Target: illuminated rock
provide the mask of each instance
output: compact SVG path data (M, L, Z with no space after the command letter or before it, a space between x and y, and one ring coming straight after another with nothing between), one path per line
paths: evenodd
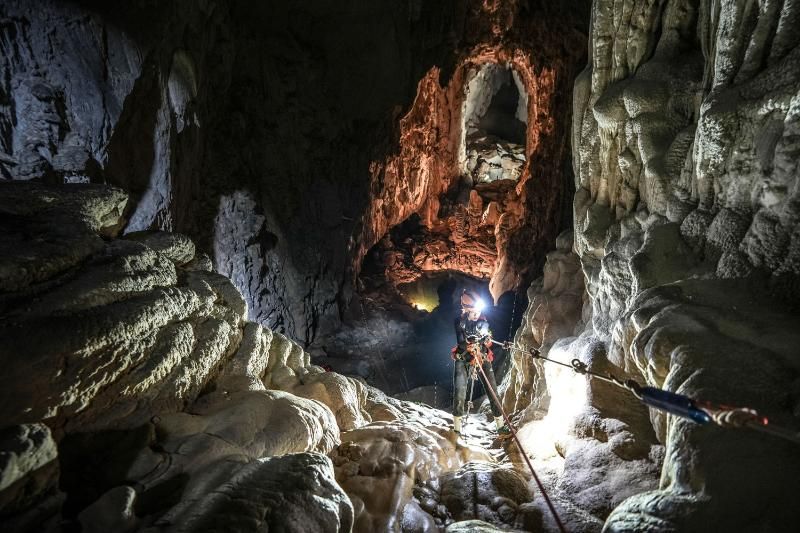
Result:
M282 389L304 398L314 399L324 404L334 413L338 427L343 431L348 431L362 426L372 421L369 415L365 410L367 395L367 386L357 380L332 372L325 372L321 371L307 374L300 378L298 384Z
M445 75L439 67L431 68L417 85L416 99L399 122L399 152L372 162L370 200L355 255L359 260L394 227L417 214L425 230L413 238L426 250L410 266L408 261L399 269L386 267L387 276L395 285L416 280L424 272L452 269L488 280L495 299L533 277L533 264L541 264L556 238L563 187L566 132L556 117L568 114L568 102L559 96L569 86L578 66L577 51L583 46L579 34L561 13L548 20L546 15L519 16L519 3L511 1L501 6L485 2L471 6L466 31L480 44L461 50L452 73ZM488 125L482 119L495 118L491 109L494 99L504 88L520 95L499 125L517 124L523 131L512 134L486 136ZM484 196L482 203L496 202L488 218L464 208L473 190ZM445 244L430 251L431 240ZM556 60L552 55L556 49L564 51ZM495 186L494 192L477 186ZM394 247L406 250L399 242Z
M672 1L625 16L630 2L594 1L589 65L575 82L573 144L577 190L574 203L575 246L585 277L589 299L575 331L548 339L544 325L529 322L516 339L525 345L543 345L548 356L567 364L576 357L592 370L699 398L758 407L787 422L793 407L778 400L798 362L785 348L793 344L799 271L794 256L797 213L783 187L796 187L795 156L786 156L797 126L798 70L796 56L786 44L797 38L783 23L795 10L789 5L750 13L745 2L731 1L715 11L703 3ZM541 458L550 453L558 467L557 484L575 505L591 513L610 531L784 528L798 520L786 495L797 492L796 477L784 475L799 468L779 441L745 432L706 427L641 406L626 390L535 361L517 362L505 401L520 408L526 404L510 392L531 398L521 434ZM550 435L548 449L540 447L542 434ZM739 491L743 478L753 490ZM755 333L761 322L770 334ZM534 287L533 298L547 292ZM542 300L544 310L555 305Z
M342 434L342 443L332 455L337 474L337 480L348 494L353 502L356 517L355 530L363 532L399 528L404 520L411 520L410 513L429 525L434 522L433 518L419 508L419 504L412 500L416 486L421 486L428 482L434 482L447 472L452 471L471 460L493 461L487 453L478 449L455 444L447 437L448 429L441 427L432 427L419 417L413 416L392 422L377 422Z
M759 289L743 281L691 279L645 291L637 297L615 330L615 343L626 355L625 363L633 366L648 384L700 399L754 408L777 424L789 424L798 411L797 397L775 393L796 389L797 379L787 370L800 368L794 349L798 340L797 317L787 314ZM660 520L667 527L700 527L747 528L773 525L779 530L797 519L797 511L790 505L791 495L799 488L800 461L792 445L778 438L765 436L746 429L725 429L711 425L702 426L651 409L650 419L655 432L667 448L659 490L634 496L615 509L607 523L616 530L630 530L637 515L643 523ZM732 480L746 480L746 490ZM735 516L728 513L731 508L739 509Z

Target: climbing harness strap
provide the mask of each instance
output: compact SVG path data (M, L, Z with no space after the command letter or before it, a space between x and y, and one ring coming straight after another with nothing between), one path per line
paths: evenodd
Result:
M549 510L558 526L561 533L566 533L566 529L542 483L533 467L529 457L517 435L516 429L511 421L502 405L496 392L490 383L483 369L482 361L475 366L481 374L487 391L490 395L495 404L500 410L506 425L508 427L512 437L520 451L541 493L544 498Z
M691 420L701 425L712 423L724 428L746 428L778 437L800 444L800 432L777 426L753 409L745 407L733 407L695 399L682 395L650 386L643 386L631 379L624 381L609 373L603 374L589 370L587 364L575 358L568 364L542 356L540 350L533 348L526 351L506 343L493 342L509 349L529 354L534 358L569 368L576 373L592 377L615 385L629 391L638 399L650 407Z

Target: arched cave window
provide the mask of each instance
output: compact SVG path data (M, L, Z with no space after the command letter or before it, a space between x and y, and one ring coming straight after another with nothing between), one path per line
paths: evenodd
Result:
M471 72L465 88L465 100L462 112L463 120L462 169L466 178L474 184L489 183L499 180L519 180L525 161L528 98L523 84L517 73L507 65L488 63Z

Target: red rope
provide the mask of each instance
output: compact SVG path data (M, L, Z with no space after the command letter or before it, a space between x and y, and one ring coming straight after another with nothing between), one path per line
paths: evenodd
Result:
M566 533L565 527L558 514L543 485L535 471L526 452L517 435L515 427L511 422L502 406L496 393L490 384L482 367L482 360L477 366L480 371L487 390L500 410L513 438L517 445L539 489L543 496L550 511L558 526L561 533Z

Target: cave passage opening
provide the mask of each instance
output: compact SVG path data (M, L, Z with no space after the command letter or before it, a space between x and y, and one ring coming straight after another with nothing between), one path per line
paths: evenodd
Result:
M495 338L500 341L507 340L510 331L519 326L526 303L522 297L511 292L504 294L495 304L489 290L488 276L472 275L447 266L449 261L431 262L431 248L436 249L441 243L415 214L391 229L366 255L363 261L357 290L344 327L320 343L321 350L315 354L315 364L326 365L338 372L358 376L389 394L404 399L423 402L449 411L452 400L452 363L450 352L456 341L454 324L460 313L460 297L463 290L475 291L488 305L485 312ZM507 367L507 354L500 350L495 350L495 369L500 377ZM479 383L474 391L476 401L485 394Z
M456 344L454 323L460 312L459 299L463 289L475 291L489 304L485 312L496 340L508 340L519 325L527 302L524 289L508 291L493 298L488 286L504 251L498 249L497 233L499 225L521 216L516 189L527 168L528 96L522 77L508 64L490 63L468 65L460 90L463 94L455 155L443 163L447 169L440 178L447 188L429 200L439 207L435 215L414 213L388 229L381 239L366 253L361 264L357 286L342 329L317 344L321 348L318 362L345 374L357 374L385 392L449 409L452 385L451 348ZM508 354L497 349L495 369L499 380L504 373Z
M510 65L487 63L469 71L464 89L464 101L462 109L462 144L460 150L460 166L466 180L472 184L490 183L500 180L520 180L526 161L526 138L528 115L528 96L521 78Z

